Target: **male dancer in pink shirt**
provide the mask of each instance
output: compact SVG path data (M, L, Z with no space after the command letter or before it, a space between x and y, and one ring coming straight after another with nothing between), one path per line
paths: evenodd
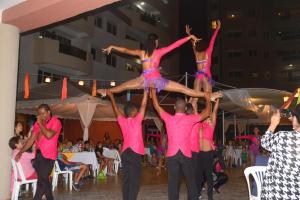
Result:
M38 176L37 187L36 193L33 200L41 200L44 194L48 200L53 200L51 185L49 181L49 177L51 173L56 159L58 154L57 146L58 140L62 126L60 121L55 117L51 115L50 107L46 104L41 104L38 108L37 122L34 123L32 134L23 147L15 157L15 160L18 162L24 152L32 146L35 141L37 150L36 151L36 157L33 164Z
M142 122L144 117L145 111L147 104L147 92L144 91L144 95L139 112L133 104L127 104L124 108L124 114L120 111L116 104L113 94L108 90L107 94L111 100L112 106L117 118L118 123L121 129L124 141L122 149L121 159L123 168L124 175L123 180L123 189L122 187L123 200L136 200L138 195L139 188L139 184L141 173L141 156L144 155L144 146L142 134Z
M179 186L181 170L186 179L188 194L190 200L194 200L198 199L193 167L192 164L192 154L190 142L190 135L194 124L207 118L210 114L210 95L205 92L206 107L201 114L185 115L186 102L182 99L178 99L175 104L175 115L171 115L165 111L160 106L158 102L156 93L154 89L151 89L151 93L154 107L164 121L165 122L168 138L168 148L166 158L168 173L168 196L169 200L179 200Z

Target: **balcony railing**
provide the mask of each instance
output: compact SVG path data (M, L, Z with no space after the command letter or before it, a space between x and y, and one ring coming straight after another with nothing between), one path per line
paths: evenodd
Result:
M60 43L59 46L59 52L65 54L76 57L80 59L85 60L87 59L87 55L86 51L83 50L73 46L69 45L67 45Z

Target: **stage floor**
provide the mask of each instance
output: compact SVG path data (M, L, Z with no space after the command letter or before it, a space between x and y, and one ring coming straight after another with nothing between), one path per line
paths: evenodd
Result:
M63 181L60 178L58 185L54 193L56 200L90 200L94 199L113 200L121 200L121 177L120 172L118 176L110 176L104 181L100 181L95 179L91 180L86 180L84 187L83 185L80 192L74 191L70 192L65 185ZM141 186L138 198L140 200L167 200L167 175L165 171L158 177L154 168L148 167L143 167L142 174ZM221 191L220 195L214 192L214 200L245 200L249 199L248 196L247 185L241 168L237 168L233 169L230 169L225 172L229 175L229 180L227 184L219 191ZM184 181L183 180L180 189L180 200L184 200L187 199L186 188ZM28 194L24 194L21 199L27 200L32 199ZM202 191L202 199L205 200L207 199L206 191Z

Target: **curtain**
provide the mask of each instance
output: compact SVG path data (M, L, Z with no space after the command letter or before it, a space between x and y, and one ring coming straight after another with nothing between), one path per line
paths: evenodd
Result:
M80 120L83 126L84 133L83 134L83 139L84 141L88 140L89 136L89 127L91 123L95 110L97 105L96 103L84 102L82 103L80 103L76 104L80 116Z

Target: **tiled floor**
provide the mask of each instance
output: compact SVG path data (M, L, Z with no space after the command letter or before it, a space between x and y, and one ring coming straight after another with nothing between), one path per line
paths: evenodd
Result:
M56 200L90 200L94 199L101 200L121 200L121 175L113 177L108 177L106 181L92 180L87 180L79 193L74 191L69 192L62 180L59 180L59 184L58 188L54 192ZM167 199L167 176L165 172L160 176L156 176L154 168L144 167L142 175L141 186L138 199L141 200L163 200ZM219 194L214 193L214 200L248 200L248 193L246 183L241 169L230 169L226 172L229 176L229 180L227 184L221 189L221 193ZM187 195L186 194L186 188L183 182L180 189L180 200L185 200ZM21 199L28 200L33 198L27 195ZM203 200L207 199L204 191Z

